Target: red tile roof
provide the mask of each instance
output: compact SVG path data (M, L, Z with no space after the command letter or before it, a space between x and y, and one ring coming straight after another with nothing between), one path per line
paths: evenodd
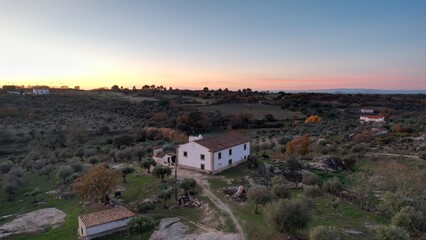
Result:
M250 142L250 139L234 131L231 131L215 137L197 140L193 142L195 142L209 149L214 152L229 148L238 145L245 143Z
M97 212L92 213L85 215L79 216L80 218L87 228L99 225L128 218L135 216L135 214L126 208L121 206L118 206L111 209L109 209Z

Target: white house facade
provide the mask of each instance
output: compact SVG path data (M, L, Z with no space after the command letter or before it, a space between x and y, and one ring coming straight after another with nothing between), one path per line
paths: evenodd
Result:
M201 135L197 137L190 136L188 143L180 145L177 150L177 157L178 165L181 167L214 174L226 169L237 165L247 160L250 154L250 139L236 132L229 132L218 136L204 139Z
M78 231L80 238L85 239L91 239L100 237L105 236L118 231L122 231L126 229L127 223L135 214L130 211L126 208L121 206L118 206L114 208L93 213L81 216L78 217L79 226Z
M366 114L373 114L374 112L374 110L372 109L361 109L360 112Z
M385 118L384 116L374 115L362 115L364 116L360 116L360 119L361 123L366 122L383 123L385 122Z
M33 91L34 94L37 95L44 95L49 94L49 89L45 88L41 88L37 89L39 88L34 88Z

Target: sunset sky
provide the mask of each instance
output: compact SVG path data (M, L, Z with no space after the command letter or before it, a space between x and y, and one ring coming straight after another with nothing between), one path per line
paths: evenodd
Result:
M153 84L176 88L200 89L206 86L212 89L223 88L237 89L250 88L257 90L296 90L342 88L366 88L408 90L426 89L426 1L360 0L285 1L219 0L120 1L100 0L0 0L0 84L68 86L73 87L78 85L86 89L116 85L141 88L145 84Z

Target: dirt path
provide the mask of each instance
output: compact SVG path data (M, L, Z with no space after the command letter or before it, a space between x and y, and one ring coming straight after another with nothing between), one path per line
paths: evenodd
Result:
M245 240L244 233L244 232L240 224L231 210L228 205L227 205L211 191L210 187L207 180L208 176L197 173L191 172L193 171L181 170L179 169L178 178L185 177L190 177L195 179L199 185L203 187L203 192L216 207L228 214L235 226L237 230L239 235L239 239L243 240L244 238Z
M410 158L416 160L421 160L419 156L415 155L405 155L401 154L385 153L376 152L372 153L374 152L370 152L365 154L367 156L379 156L396 157L401 157Z

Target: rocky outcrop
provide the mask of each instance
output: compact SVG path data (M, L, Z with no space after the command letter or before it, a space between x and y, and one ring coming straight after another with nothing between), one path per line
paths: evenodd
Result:
M213 231L204 232L200 234L186 234L187 226L180 222L180 218L165 218L160 221L159 228L151 235L150 240L238 240L240 239L238 234L227 234L217 231L211 230Z
M323 155L325 156L315 157L312 162L307 163L307 166L313 169L331 172L337 172L342 171L344 170L344 166L343 161L339 158L335 156L329 155Z
M31 212L25 214L19 215L12 221L1 226L0 227L0 239L13 235L31 233L39 232L43 230L48 227L52 227L54 228L59 226L65 221L66 215L63 211L55 208L44 208L46 209L41 209Z

